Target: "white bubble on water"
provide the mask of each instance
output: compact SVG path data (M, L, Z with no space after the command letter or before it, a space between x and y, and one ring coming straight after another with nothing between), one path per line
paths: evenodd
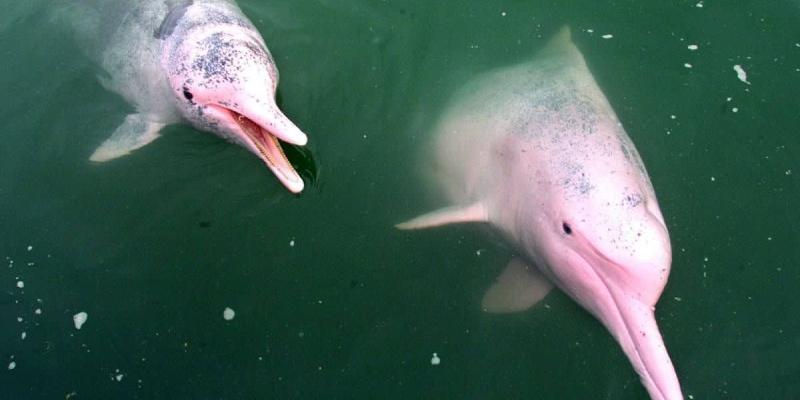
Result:
M88 314L85 312L79 312L73 316L73 320L75 328L79 330L80 330L85 322L86 322L88 318Z
M739 65L738 64L733 66L734 71L737 73L737 78L741 81L749 85L751 84L747 79L747 74L745 70Z
M229 307L226 307L223 312L223 318L228 321L232 320L235 316L235 311Z

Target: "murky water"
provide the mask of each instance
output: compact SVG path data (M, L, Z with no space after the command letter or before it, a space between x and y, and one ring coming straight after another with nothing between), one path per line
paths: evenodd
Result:
M448 98L476 73L530 59L564 23L573 27L573 38L646 162L671 234L674 256L671 278L658 306L657 316L687 399L795 398L800 394L800 308L799 189L800 163L800 6L795 1L519 2L240 1L242 7L267 40L281 72L279 100L284 111L310 135L309 151L291 153L308 186L301 196L290 196L257 158L242 148L184 126L169 126L164 137L129 156L99 166L87 158L132 109L97 83L96 69L72 37L48 18L48 2L15 2L4 5L0 23L0 325L0 399L65 398L443 398L644 399L647 395L625 356L606 330L562 293L552 293L540 307L515 315L487 315L478 309L483 291L507 262L510 251L482 227L466 225L410 233L395 231L392 224L442 204L422 183L418 154ZM87 320L77 331L72 316L85 311ZM736 64L746 72L748 84L737 78ZM236 313L231 320L223 318L226 306Z

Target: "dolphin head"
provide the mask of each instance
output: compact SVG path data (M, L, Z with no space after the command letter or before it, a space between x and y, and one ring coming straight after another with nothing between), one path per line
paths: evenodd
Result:
M305 184L285 156L280 141L296 145L306 145L307 136L285 116L275 103L275 93L278 81L278 73L273 60L259 33L238 10L227 4L192 3L170 13L180 15L166 18L164 23L175 25L161 28L163 55L162 60L177 107L185 118L199 129L210 131L241 145L257 155L289 190L295 193L302 191Z
M534 249L532 256L558 286L599 319L618 341L653 399L682 399L680 386L654 317L654 307L667 282L671 263L671 248L668 232L651 188L647 187L632 193L629 186L617 186L612 182L598 189L594 196L561 198L548 215L536 217L540 233L528 239L527 248Z

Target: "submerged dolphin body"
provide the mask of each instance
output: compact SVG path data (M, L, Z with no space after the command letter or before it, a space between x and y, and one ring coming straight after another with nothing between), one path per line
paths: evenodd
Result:
M483 309L492 312L513 312L528 309L544 297L555 284L602 322L619 343L653 399L682 400L681 389L654 317L654 307L666 284L671 264L671 248L668 233L646 170L636 150L595 81L565 27L532 62L491 72L468 84L440 120L432 147L436 164L436 182L454 205L397 225L402 229L416 229L463 222L487 222L503 234L518 253L483 297Z
M91 160L101 162L120 157L155 140L165 125L185 121L202 130L209 131L241 145L262 159L282 183L292 192L303 191L303 181L286 158L278 140L297 145L305 145L307 136L281 112L274 100L278 79L278 72L272 57L259 33L233 1L219 0L148 0L132 1L78 0L65 6L65 15L71 16L70 24L75 28L84 47L106 73L100 78L105 87L119 94L136 108L115 131L91 156Z

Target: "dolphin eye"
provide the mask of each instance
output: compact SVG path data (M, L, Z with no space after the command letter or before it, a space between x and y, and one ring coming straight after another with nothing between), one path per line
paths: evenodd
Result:
M570 225L568 223L564 222L563 221L562 226L563 232L568 235L571 235L572 231L572 229Z
M192 94L188 89L184 87L183 90L183 94L186 99L191 101L193 99L193 95Z

